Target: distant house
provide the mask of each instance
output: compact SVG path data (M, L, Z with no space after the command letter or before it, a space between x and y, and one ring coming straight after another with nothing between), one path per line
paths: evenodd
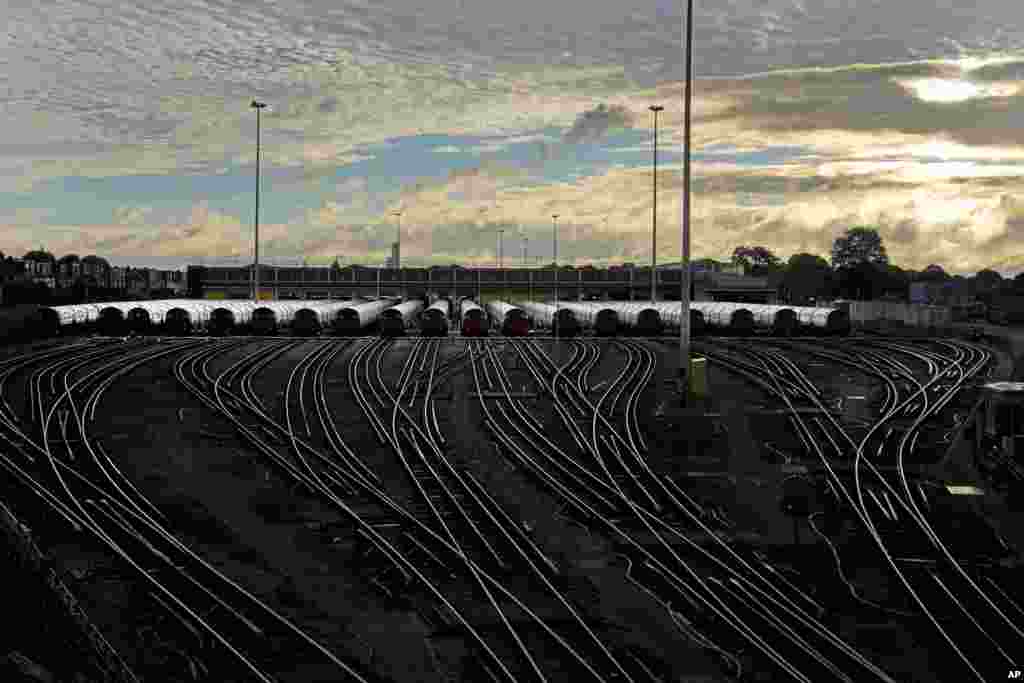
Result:
M186 290L186 279L184 271L168 270L163 270L152 268L133 268L129 267L124 269L124 277L122 287L127 295L131 297L148 298L154 296L179 296L184 294Z
M179 296L184 295L186 288L186 279L184 271L174 270L168 270L148 269L147 277L148 279L148 294L159 292L164 295L175 296Z
M110 287L110 264L104 259L95 255L87 255L81 259L80 266L80 273L88 286Z
M81 273L81 262L78 254L69 254L61 257L57 260L55 278L59 287L72 287L78 280Z
M122 290L126 289L127 279L127 268L123 267L112 267L109 269L108 280L108 286L114 289Z
M52 288L56 287L56 260L52 254L44 250L40 249L27 252L22 260L24 264L25 276L31 281L37 283L44 284Z

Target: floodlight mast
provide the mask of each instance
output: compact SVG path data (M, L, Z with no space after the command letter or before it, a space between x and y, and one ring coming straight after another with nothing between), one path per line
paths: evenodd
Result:
M684 37L685 53L684 124L682 209L681 272L681 301L679 367L681 390L681 401L685 407L688 400L690 385L690 345L691 340L690 317L690 288L691 284L690 263L690 226L691 125L693 17L693 0L687 0Z
M651 279L651 302L656 301L657 279L657 174L658 148L658 113L664 110L664 107L659 105L652 105L648 108L654 113L653 163L652 186L653 201L652 210L652 249L651 262L652 266Z
M558 287L558 241L557 220L560 214L552 214L553 226L553 252L554 274L554 290L555 314L552 326L554 337L558 337L559 292ZM557 338L555 342L557 349Z
M257 118L256 157L256 185L255 208L254 239L254 261L252 282L253 290L253 301L259 301L259 218L260 196L260 111L268 105L254 99L250 106L256 110Z

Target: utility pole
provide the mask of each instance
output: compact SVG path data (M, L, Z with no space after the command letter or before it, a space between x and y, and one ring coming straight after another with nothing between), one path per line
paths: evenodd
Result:
M260 116L261 110L267 106L265 103L259 102L254 99L250 106L256 110L257 118L256 161L256 188L255 211L254 236L254 262L252 282L253 282L253 301L259 301L259 225L260 171Z
M657 286L657 184L658 135L658 113L665 108L659 105L652 105L648 108L654 113L653 171L652 180L653 206L652 207L652 254L651 261L652 265L651 280L651 302L656 302Z

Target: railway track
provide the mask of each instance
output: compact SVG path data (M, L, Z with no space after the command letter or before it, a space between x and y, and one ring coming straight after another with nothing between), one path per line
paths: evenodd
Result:
M0 361L0 464L12 485L112 559L157 609L172 616L182 649L204 653L191 664L219 680L300 680L313 674L337 680L377 681L365 655L334 649L281 608L272 606L217 568L177 532L169 515L118 467L118 455L94 429L110 389L140 368L166 365L179 386L222 423L299 495L331 509L330 535L353 545L359 563L345 567L385 604L416 613L434 632L458 634L474 655L461 676L505 681L540 680L646 681L671 679L683 671L667 657L639 650L580 597L575 570L558 560L549 540L536 534L454 446L451 417L439 405L460 393L507 462L564 513L564 520L613 548L618 579L645 598L670 629L661 642L702 651L737 680L753 669L796 681L898 680L851 642L825 604L783 566L737 540L728 512L662 472L653 458L645 413L661 359L654 345L638 340L491 338L450 341L439 338L227 339L194 338L160 342L96 340L46 348ZM805 476L828 504L810 516L810 527L835 558L836 572L860 606L928 626L965 676L986 680L979 660L1010 666L1024 636L1017 623L1024 614L998 565L964 554L929 500L929 481L911 467L926 434L945 424L960 392L989 369L989 351L966 342L850 339L821 341L712 339L694 345L716 365L746 381L785 408L803 459L815 465ZM809 357L858 373L879 389L871 424L846 424L829 411L821 389L804 366ZM869 598L844 574L842 546L850 535L872 549L904 596L888 604ZM355 426L338 398L356 407L361 418ZM517 391L526 382L536 393Z

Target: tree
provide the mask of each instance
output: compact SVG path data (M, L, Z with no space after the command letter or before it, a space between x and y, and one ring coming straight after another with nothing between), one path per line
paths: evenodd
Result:
M49 252L41 248L27 252L23 258L25 260L48 261L55 262L54 256Z
M787 293L790 303L805 304L809 298L817 299L827 296L832 286L833 272L827 261L820 256L808 253L799 253L791 256L788 261L782 285Z
M1004 279L1001 274L991 269L981 269L972 279L973 284L976 293L989 292L998 289Z
M882 295L896 296L903 301L908 297L909 292L909 288L915 274L910 271L906 271L895 265L890 264L881 269L881 275L880 280L882 284Z
M781 261L768 248L760 246L740 246L735 248L731 259L734 264L743 266L745 270L761 270L770 269L779 265Z
M715 259L707 258L700 258L692 261L691 264L694 269L700 270L717 271L723 264Z
M883 270L884 266L877 265L869 261L860 261L850 265L836 270L836 290L840 297L859 300L871 300L881 295L885 288L887 273Z
M876 229L865 226L856 226L847 230L844 236L837 238L834 242L832 249L832 266L836 269L850 267L862 262L871 264L882 265L888 264L888 257L881 237Z
M1018 293L1024 293L1024 271L1020 272L1013 279L1013 286L1014 290Z

